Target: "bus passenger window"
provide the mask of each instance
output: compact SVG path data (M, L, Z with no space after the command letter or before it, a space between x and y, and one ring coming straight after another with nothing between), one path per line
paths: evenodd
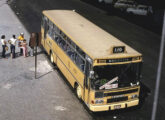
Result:
M80 68L84 73L84 66L86 65L82 64L81 63Z
M58 35L60 33L60 29L56 26L55 27L55 31Z
M45 27L47 22L47 17L46 16L42 16L42 27L47 28Z
M60 29L59 34L62 34L62 31Z
M84 61L78 54L75 59L76 64L84 73L84 66L85 62Z
M61 40L59 45L60 45L63 50L64 50L64 47L66 43L64 40Z
M71 49L69 45L67 43L67 47L66 50L68 54L68 51L71 51Z
M66 53L68 45L66 42L64 46L63 45L63 49Z
M84 58L85 58L85 54L77 45L76 47L76 51Z
M71 56L71 58L74 62L75 60L75 54L74 52Z
M68 44L71 44L71 41L68 37L67 40Z
M70 50L71 51L67 51L67 53L69 56L70 58L74 53L74 52Z
M53 26L52 22L50 20L48 24L49 28L48 33L50 37L51 37Z
M42 19L41 24L43 28L44 26L44 21L45 23L44 19L44 15L42 15Z
M83 61L83 64L80 65L80 68L84 73L85 69L85 65Z
M59 37L55 35L55 39L56 43L57 41L59 38Z
M58 37L57 42L58 46L59 45L62 39L60 38L62 37Z
M64 38L62 39L66 39L66 36L62 31L61 36Z

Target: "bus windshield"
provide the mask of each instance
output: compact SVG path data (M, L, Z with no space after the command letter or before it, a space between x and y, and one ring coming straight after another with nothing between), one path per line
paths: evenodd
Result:
M131 84L136 84L138 81L139 83L140 77L141 63L131 63L129 64L114 65L100 66L95 66L94 69L94 79L91 80L91 87L96 90L99 90L104 89L102 90L109 89L118 88L131 86Z

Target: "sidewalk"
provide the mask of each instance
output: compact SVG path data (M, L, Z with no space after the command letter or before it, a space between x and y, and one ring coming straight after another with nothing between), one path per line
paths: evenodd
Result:
M0 17L1 15L0 20L0 38L1 36L1 35L5 35L6 37L7 42L12 36L14 33L16 36L17 38L21 32L23 32L25 36L25 39L28 40L29 40L29 33L25 30L23 25L20 22L15 14L8 5L6 1L8 0L1 0L0 3ZM19 49L17 45L16 48L16 52L19 52ZM0 55L2 51L2 47L0 47ZM10 51L10 49L9 49L7 53L9 55ZM10 45L8 43L8 47L10 48ZM7 56L9 57L11 56Z

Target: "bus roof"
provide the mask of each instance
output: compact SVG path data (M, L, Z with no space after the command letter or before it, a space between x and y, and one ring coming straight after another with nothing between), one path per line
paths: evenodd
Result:
M141 54L127 45L105 31L88 20L77 13L73 11L69 10L47 10L42 13L46 16L56 25L71 39L85 52L93 59L120 58L132 57L137 56L141 56ZM113 54L111 51L114 46L125 46L126 52L124 53L117 53Z

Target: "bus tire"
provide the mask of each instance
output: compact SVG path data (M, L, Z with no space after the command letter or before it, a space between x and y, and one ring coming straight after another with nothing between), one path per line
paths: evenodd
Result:
M81 87L78 83L76 86L76 92L75 90L76 94L76 96L79 97L77 98L81 100L82 96L81 89Z
M50 52L50 61L53 65L54 63L54 61L53 54L54 53Z

